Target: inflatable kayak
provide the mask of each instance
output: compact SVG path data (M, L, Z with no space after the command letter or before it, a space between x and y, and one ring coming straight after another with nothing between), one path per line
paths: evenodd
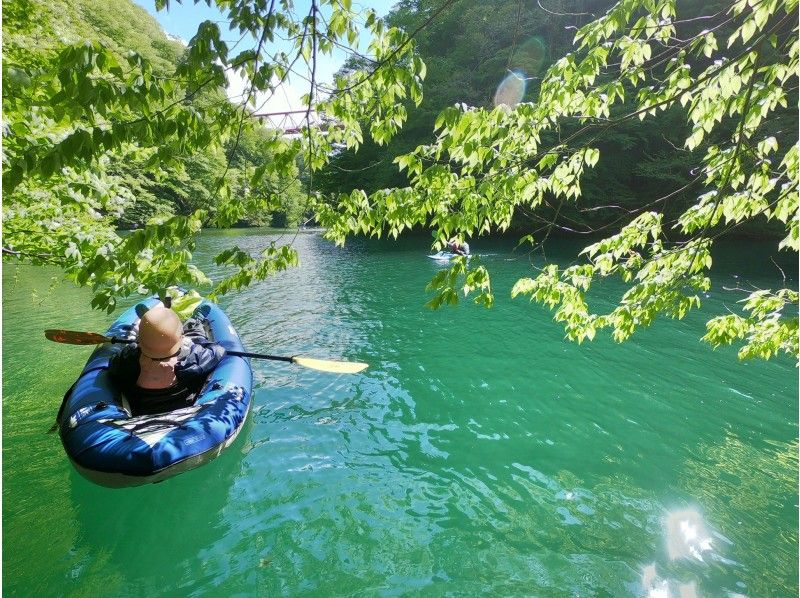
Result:
M449 261L458 255L450 252L441 251L432 255L428 255L428 257L434 260L441 261ZM468 259L472 257L472 254L468 254L466 257Z
M77 380L67 393L57 419L57 424L64 449L78 472L89 480L104 486L121 487L154 483L209 462L233 442L244 424L251 407L253 376L248 358L226 355L209 377L192 406L154 415L132 416L121 392L111 383L108 366L111 357L126 345L106 343L93 352ZM244 351L242 343L226 314L214 304L205 299L193 313L206 319L209 338L229 350ZM119 338L133 338L132 326L138 317L134 306L123 313L105 334ZM148 308L158 304L158 299L152 298L143 302Z

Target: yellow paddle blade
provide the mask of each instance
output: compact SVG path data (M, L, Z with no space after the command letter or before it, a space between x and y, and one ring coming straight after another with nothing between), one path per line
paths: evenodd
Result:
M310 358L296 356L292 358L292 362L301 366L316 370L334 373L357 373L368 367L367 363L333 361Z

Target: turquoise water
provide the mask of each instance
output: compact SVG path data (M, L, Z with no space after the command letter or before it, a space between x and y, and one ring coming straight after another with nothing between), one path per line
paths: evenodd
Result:
M681 588L701 596L796 596L798 592L798 374L792 359L738 363L734 349L713 350L700 342L705 313L692 314L683 321L660 321L621 346L604 337L584 346L568 343L547 309L507 297L511 283L531 270L528 256L515 254L504 240L471 243L492 272L497 304L491 311L467 303L433 312L425 309L425 284L441 266L426 258L426 240L408 239L396 244L356 242L339 251L313 233L296 238L302 265L222 301L249 350L365 361L371 365L363 374L335 376L273 362L254 362L256 389L253 414L236 442L215 462L157 485L118 490L93 486L71 469L56 435L47 434L62 399L91 349L45 342L43 328L103 331L114 317L87 311L88 292L61 283L49 269L3 268L3 590L5 595L290 596L498 595L579 596L655 595L666 587L676 597ZM774 287L782 282L763 245L727 245L704 310L735 302L721 287ZM276 237L264 231L210 233L200 241L204 259L234 236L242 247L255 251ZM556 241L547 256L570 261L577 246ZM782 258L783 271L795 277L798 267Z

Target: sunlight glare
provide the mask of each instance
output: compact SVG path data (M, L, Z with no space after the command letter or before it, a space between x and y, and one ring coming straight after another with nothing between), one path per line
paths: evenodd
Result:
M498 87L494 96L494 103L495 107L504 105L512 108L522 101L526 88L526 82L525 77L520 73L510 72L503 80Z

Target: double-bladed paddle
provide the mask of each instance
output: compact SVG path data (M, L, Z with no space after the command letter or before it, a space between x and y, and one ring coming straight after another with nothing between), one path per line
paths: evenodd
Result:
M334 373L357 373L368 367L367 363L324 360L299 356L279 356L264 354L226 350L227 355L288 362L312 369ZM46 338L54 342L77 345L93 345L107 343L134 343L134 340L106 336L97 333L73 331L57 329L44 330Z

